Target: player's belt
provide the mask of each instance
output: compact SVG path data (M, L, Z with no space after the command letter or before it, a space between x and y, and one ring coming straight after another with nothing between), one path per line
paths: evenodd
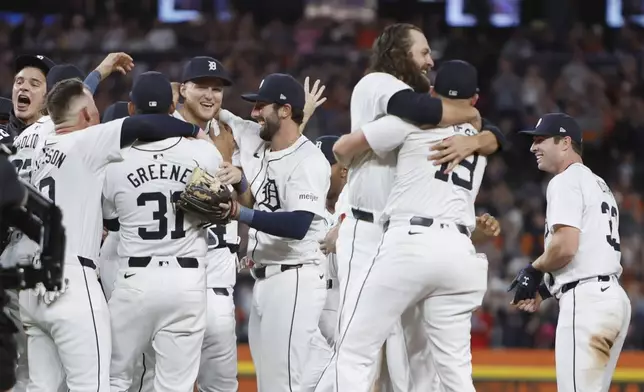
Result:
M90 268L96 270L96 266L94 262L91 259L80 256L77 256L81 266Z
M148 266L152 260L152 257L130 257L128 261L129 267L136 268L143 268ZM197 258L187 257L176 257L177 262L181 268L199 268L199 263ZM164 263L164 261L159 261L159 263Z
M435 224L440 225L440 228L449 228L453 225L461 233L469 237L470 235L469 231L466 226L459 224L451 224L441 223L436 221L432 218L428 218L415 216L409 220L409 224L413 226L417 226L430 227ZM383 230L387 231L389 227L390 221L387 221L383 226Z
M227 288L212 288L212 290L216 295L225 296L229 296L230 294Z
M374 222L374 214L370 212L365 211L354 208L351 208L351 210L352 214L355 219L364 221L372 223Z
M293 265L282 265L278 266L276 265L256 267L252 268L251 272L255 279L264 279L267 277L279 272L284 272L288 270L300 268L304 265L302 264L297 264Z
M561 293L562 294L577 287L579 284L582 280L578 280L576 281L567 283L563 285L562 284ZM596 279L599 282L606 282L610 281L611 277L607 275L602 275L604 276L597 276ZM594 279L592 278L588 279L583 279L584 281L588 281Z

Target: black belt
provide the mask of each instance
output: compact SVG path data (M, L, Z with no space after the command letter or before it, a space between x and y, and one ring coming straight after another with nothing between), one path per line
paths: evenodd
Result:
M415 216L410 219L409 224L415 226L431 227L434 223L438 223L432 218L427 218ZM470 235L469 231L466 226L459 224L454 224L458 231L463 234L468 236ZM449 228L450 225L443 223L439 223L440 228ZM388 220L384 225L383 230L387 231L390 222Z
M580 282L579 280L572 282L562 285L561 292L562 294L570 290L575 288ZM597 276L597 281L601 282L605 282L610 281L610 276L604 275L602 276Z
M128 263L129 267L140 268L147 267L151 261L153 257L130 257ZM176 259L181 268L199 268L199 263L196 258L188 257L176 257ZM168 261L159 261L159 265L161 266Z
M257 267L253 269L253 273L254 273L256 279L262 279L266 278L266 270L267 266L263 266L261 267ZM297 264L295 265L282 265L280 266L281 272L284 272L288 270L293 269L301 268L304 264Z
M352 214L355 219L364 221L372 223L374 222L374 217L373 213L368 212L364 211L354 208L351 209Z
M80 256L77 256L81 265L81 266L90 268L96 270L96 266L94 262L91 259Z
M224 296L228 296L230 295L228 289L226 288L212 288L213 292L217 295Z

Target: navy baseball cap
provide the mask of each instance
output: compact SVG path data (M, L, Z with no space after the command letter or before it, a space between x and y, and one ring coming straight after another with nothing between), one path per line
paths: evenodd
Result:
M434 91L444 97L454 99L466 99L474 97L478 92L478 73L475 67L471 64L465 61L459 60L451 60L443 63L438 70L435 77Z
M276 73L267 76L260 84L259 91L254 94L242 94L242 99L251 102L276 103L282 105L290 105L291 107L303 110L305 103L305 95L303 87L292 75Z
M0 121L8 121L11 112L13 108L12 101L9 99L4 97L0 97Z
M162 113L167 114L173 102L172 89L169 79L164 75L158 72L151 71L145 72L139 75L134 82L130 95L130 99L141 113Z
M60 64L52 67L47 74L46 81L47 79L47 90L48 92L59 82L63 80L72 79L76 78L82 81L85 77L82 71L73 64Z
M185 65L183 69L181 81L182 83L201 78L217 78L223 81L224 86L228 86L232 85L232 80L230 76L223 66L223 64L214 58L205 56L197 56L188 61Z
M104 112L103 111L102 123L104 123L129 116L128 107L128 102L122 101L117 101L106 108Z
M316 139L315 144L322 152L328 161L331 166L337 162L335 156L333 152L333 147L335 143L339 140L339 136L329 135L324 135L326 136L321 136Z
M554 137L555 136L570 137L572 141L580 145L583 143L583 133L575 119L568 115L563 113L550 113L541 117L537 123L535 129L521 131L518 133L526 134L532 136Z
M50 59L45 56L39 55L22 55L18 56L14 64L14 72L17 73L23 69L27 67L34 67L40 69L46 76L51 68L55 66L55 63Z

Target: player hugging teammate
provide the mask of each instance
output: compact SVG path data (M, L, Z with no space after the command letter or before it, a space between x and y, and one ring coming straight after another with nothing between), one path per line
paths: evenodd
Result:
M504 136L476 111L478 76L474 66L459 60L442 63L432 88L425 74L434 66L429 46L421 30L407 23L388 26L375 42L368 72L356 85L351 98L351 132L341 138L323 137L313 142L303 135L305 124L324 99L319 81L310 88L286 73L267 74L255 93L241 96L252 104L251 122L221 108L225 88L233 82L220 60L200 55L189 60L175 85L159 72L145 72L136 79L128 102L117 102L104 113L102 124L92 95L98 83L112 72L128 73L135 64L128 54L112 53L86 79L72 64L55 65L43 55L17 58L12 110L6 132L19 150L13 159L16 170L61 208L67 233L64 288L49 293L42 287L19 295L14 295L12 315L25 326L21 352L21 381L16 390L89 392L180 391L230 392L238 389L233 289L237 270L247 267L255 280L249 325L249 342L260 392L322 391L370 392L376 387L383 391L473 391L469 345L470 315L483 299L487 283L487 259L475 253L474 242L500 234L498 222L487 214L476 217L474 204L488 157L504 145ZM556 344L558 389L607 392L628 325L631 306L617 279L621 273L617 206L610 189L581 162L581 132L573 119L560 113L544 116L530 134L539 169L555 174L549 186L545 253L516 277L514 306L531 313L551 295L560 300L561 312ZM38 263L38 248L15 232L1 258L4 263ZM248 249L241 262L237 261L239 221L249 227ZM598 350L608 353L598 362Z

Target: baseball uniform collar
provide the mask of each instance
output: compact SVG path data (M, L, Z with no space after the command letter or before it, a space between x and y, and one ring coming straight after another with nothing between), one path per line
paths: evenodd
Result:
M283 157L292 153L296 150L303 144L308 141L309 141L307 137L302 134L292 145L285 149L277 151L273 151L269 149L266 153L266 157L269 159L278 159Z

